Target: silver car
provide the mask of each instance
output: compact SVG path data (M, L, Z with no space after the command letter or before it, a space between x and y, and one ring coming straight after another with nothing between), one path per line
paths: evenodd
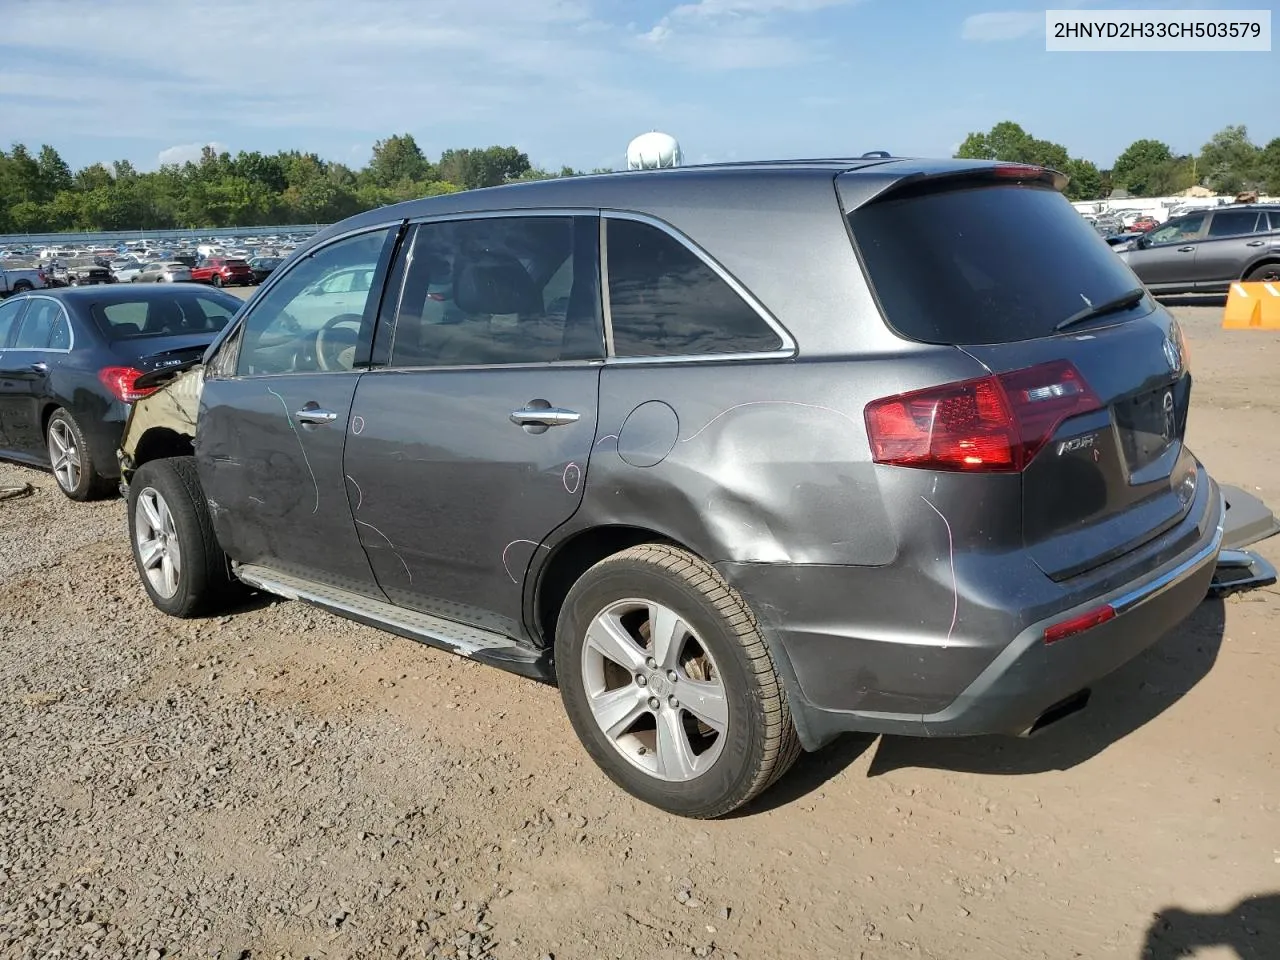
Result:
M138 282L190 282L192 278L190 268L183 263L174 261L166 262L158 261L146 264L134 279Z

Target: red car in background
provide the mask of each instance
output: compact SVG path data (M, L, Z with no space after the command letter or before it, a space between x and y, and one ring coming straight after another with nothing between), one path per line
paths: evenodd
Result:
M1148 232L1159 226L1159 221L1152 217L1146 216L1137 218L1129 228L1130 231L1139 232Z
M254 281L254 273L245 259L218 257L210 257L191 270L191 279L196 282L210 283L216 287L235 285L252 285Z

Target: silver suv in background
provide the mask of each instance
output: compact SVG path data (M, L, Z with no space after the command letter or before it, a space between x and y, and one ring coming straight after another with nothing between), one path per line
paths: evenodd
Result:
M1191 212L1175 218L1117 249L1121 257L1153 293L1225 293L1232 282L1280 281L1280 205L1240 205Z
M942 737L1033 730L1083 707L1090 686L1179 624L1206 597L1223 538L1224 498L1183 441L1192 384L1180 328L1060 193L1065 178L1035 166L880 158L688 167L512 185L382 207L326 229L268 278L196 366L135 407L122 446L134 559L146 593L164 613L187 617L223 608L241 583L558 685L567 715L588 753L614 781L641 799L683 816L718 817L745 803L784 773L801 748L816 749L845 730Z

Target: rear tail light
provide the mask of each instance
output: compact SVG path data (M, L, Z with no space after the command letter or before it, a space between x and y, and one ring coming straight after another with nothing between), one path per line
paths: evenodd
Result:
M943 385L877 400L867 405L864 414L874 459L877 463L934 470L972 472L1019 472L1027 466L1066 418L1101 408L1097 397L1071 362L1057 361L1008 373Z
M1116 615L1115 609L1109 605L1103 605L1071 619L1049 626L1044 630L1043 641L1046 645L1054 643L1093 628L1114 619Z
M140 389L135 386L136 380L143 375L143 371L128 367L113 366L101 369L98 374L99 379L108 390L119 400L126 403L132 403L154 393L157 388L153 387Z

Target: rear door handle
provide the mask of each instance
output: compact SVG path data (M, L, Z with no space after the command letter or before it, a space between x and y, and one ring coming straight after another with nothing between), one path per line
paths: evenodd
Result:
M1252 247L1260 247L1265 245L1266 241L1260 240L1256 240L1247 243L1247 246Z
M1194 252L1196 248L1193 246L1183 246L1185 247L1178 248L1178 252Z
M510 418L512 422L522 426L527 425L554 426L571 424L578 421L581 415L577 412L567 409L551 407L544 408L532 407L526 407L512 412Z
M304 424L328 424L337 420L338 416L336 412L315 407L306 407L295 412L294 416L297 421Z

